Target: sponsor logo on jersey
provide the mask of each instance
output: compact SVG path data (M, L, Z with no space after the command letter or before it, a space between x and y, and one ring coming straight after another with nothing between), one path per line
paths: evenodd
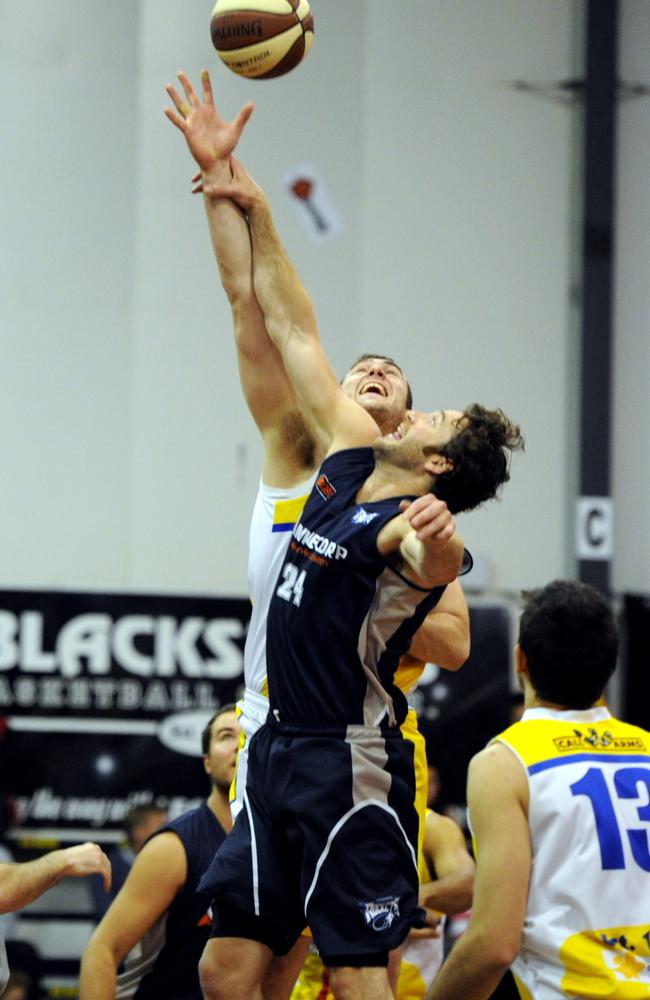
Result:
M367 511L362 507L358 507L355 511L352 517L352 523L365 525L370 523L375 518L378 516L378 512L371 513Z
M363 914L366 925L371 927L376 931L380 932L389 929L395 920L399 918L400 914L399 905L399 897L384 897L372 902L360 902L359 906Z
M293 533L294 538L302 547L318 555L322 556L327 560L334 558L338 560L347 558L348 552L346 548L333 541L328 538L310 530L304 526L300 521L295 526ZM293 543L291 547L295 550Z
M572 734L552 739L553 743L559 753L572 752L582 749L589 748L619 753L623 751L640 751L644 752L646 748L642 739L635 736L613 736L608 730L599 734L594 728L590 727L585 730L574 729Z
M336 492L336 490L325 474L321 474L316 481L316 489L325 500L330 499Z

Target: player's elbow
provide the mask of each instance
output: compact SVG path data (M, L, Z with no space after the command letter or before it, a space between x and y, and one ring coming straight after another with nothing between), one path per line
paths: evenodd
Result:
M457 579L459 569L459 565L455 562L454 562L443 568L440 574L440 582L445 585L449 585Z
M473 898L474 878L474 874L473 870L468 870L464 876L459 876L457 888L457 902L458 912L464 912L471 909Z
M480 945L482 957L486 965L496 974L503 975L512 964L516 958L520 949L521 935L516 933L510 928L505 928L500 932L496 932L493 928L492 933L483 936Z
M458 634L451 636L447 646L444 652L444 657L439 657L437 661L438 665L449 671L456 671L460 669L468 659L470 654L471 644L469 634L465 629L462 633L459 629Z
M495 970L501 974L504 974L509 969L516 958L519 951L519 943L515 944L515 942L503 941L499 942L492 956Z
M98 928L91 938L82 955L80 966L80 1000L91 994L90 986L106 985L113 986L115 981L119 964L126 953L117 947L115 941L107 940Z

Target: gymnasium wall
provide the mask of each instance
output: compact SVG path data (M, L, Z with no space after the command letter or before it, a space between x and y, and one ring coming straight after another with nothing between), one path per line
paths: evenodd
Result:
M0 540L0 586L244 595L248 515L257 484L260 450L237 384L229 314L214 268L200 200L188 194L192 165L181 138L163 117L164 85L181 66L196 80L202 65L211 67L219 107L230 117L249 98L257 105L239 153L271 198L280 232L316 302L323 340L338 371L363 350L393 351L411 378L418 406L455 405L477 399L502 407L520 422L527 436L527 453L515 461L503 502L460 521L462 531L493 587L508 592L573 571L573 501L575 488L580 186L580 116L577 107L548 95L514 89L514 80L544 85L581 75L583 3L566 0L413 0L397 9L385 0L314 0L317 39L305 64L285 79L260 83L239 80L218 63L207 31L211 4L202 0L145 0L108 4L79 0L1 1L0 81L3 87L0 255L0 334L2 341ZM616 543L616 588L650 590L648 487L648 262L647 151L650 141L650 102L641 98L621 106L615 435ZM288 171L313 167L343 226L330 240L314 242L283 183ZM623 73L649 81L650 8L640 0L624 0Z

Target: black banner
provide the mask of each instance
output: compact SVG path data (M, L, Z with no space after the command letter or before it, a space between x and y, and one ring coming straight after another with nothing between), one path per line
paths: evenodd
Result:
M27 846L79 840L88 837L107 841L119 839L125 814L132 806L155 801L166 804L174 816L204 799L208 787L201 761L200 733L215 709L238 698L243 687L243 648L250 609L248 600L60 592L0 591L0 788L16 806L17 825L10 835Z

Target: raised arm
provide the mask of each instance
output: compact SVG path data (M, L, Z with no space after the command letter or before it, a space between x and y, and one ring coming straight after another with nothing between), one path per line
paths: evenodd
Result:
M206 186L206 193L233 198L247 213L253 248L253 276L255 293L261 308L269 335L278 349L303 411L314 426L324 446L329 450L370 443L377 438L377 426L370 416L344 394L320 344L315 313L312 302L284 249L274 226L267 200L261 189L233 158L233 173L230 183Z
M103 879L105 892L109 890L111 881L110 861L97 844L89 842L64 849L53 851L35 860L23 863L0 863L0 912L5 913L20 909L36 899L66 876L84 876L92 874L100 874Z
M241 385L249 409L264 441L263 479L270 485L287 486L304 478L311 470L314 447L313 435L302 418L299 405L277 349L269 337L253 286L251 238L247 220L243 212L231 199L206 193L211 185L228 184L231 179L231 155L253 110L253 105L248 102L231 123L222 119L216 108L208 73L204 70L201 75L201 96L197 96L185 73L177 74L184 92L184 98L169 84L166 89L176 109L166 108L165 114L184 136L190 151L200 169L204 204L211 240L223 287L231 306Z

